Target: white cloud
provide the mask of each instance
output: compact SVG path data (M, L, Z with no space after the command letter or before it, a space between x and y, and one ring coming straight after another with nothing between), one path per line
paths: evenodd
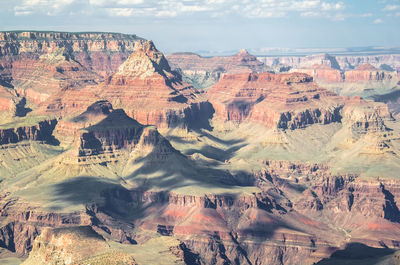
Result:
M375 19L373 22L373 24L379 24L383 23L383 20L381 19Z
M342 1L326 0L218 0L21 0L21 4L14 6L14 14L22 16L34 13L47 14L68 14L68 12L78 12L102 15L128 17L134 17L138 16L149 17L166 17L191 16L194 14L200 14L204 17L217 17L232 14L249 18L275 18L292 16L297 14L304 17L325 17L334 19L337 12L346 8Z
M323 3L321 4L322 10L326 11L335 10L340 10L344 9L345 6L343 2L340 2L336 3Z
M382 10L387 11L394 11L400 9L400 5L386 5L384 9Z
M89 4L93 6L102 7L108 7L112 8L117 7L117 8L123 6L133 6L145 3L145 1L143 0L89 0Z
M50 16L59 14L59 13L64 11L66 7L67 7L74 3L77 0L23 0L21 4L22 5L16 5L14 8L14 13L16 16L29 15L35 13L45 13L45 14Z
M133 15L135 10L132 8L110 8L107 10L110 16L117 16L128 17Z

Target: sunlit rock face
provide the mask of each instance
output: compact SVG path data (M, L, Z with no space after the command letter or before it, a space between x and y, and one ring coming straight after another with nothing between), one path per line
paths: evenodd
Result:
M103 33L4 32L0 37L0 263L49 264L312 264L345 259L359 260L357 249L367 250L369 257L389 261L396 260L400 246L399 180L400 164L400 126L392 105L385 104L386 94L376 102L361 97L359 93L372 84L389 84L395 77L390 69L367 65L343 68L341 59L325 54L300 59L290 58L276 60L271 69L244 50L233 56L205 58L192 54L176 54L165 57L151 42L132 35ZM299 68L286 73L273 73L284 60ZM325 84L344 84L341 90ZM200 90L193 81L204 84Z

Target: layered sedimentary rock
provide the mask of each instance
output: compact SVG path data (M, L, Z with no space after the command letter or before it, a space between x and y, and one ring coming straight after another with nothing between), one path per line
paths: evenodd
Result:
M202 57L199 55L191 53L179 53L168 55L167 58L170 63L172 68L182 72L184 80L192 84L196 87L201 88L209 87L219 80L222 73L237 73L260 72L268 70L268 68L254 56L250 54L245 50L240 50L237 54L225 57L210 57L212 58Z
M25 97L30 104L39 104L60 91L75 88L96 84L104 79L104 77L115 72L122 63L134 50L136 43L143 40L134 35L107 33L74 33L52 32L1 32L0 37L0 84L6 85L20 97Z
M66 116L79 113L83 111L94 102L100 100L107 100L116 108L123 108L129 116L146 125L155 125L163 127L195 127L199 124L206 123L212 112L212 108L203 98L202 94L188 84L182 81L180 74L171 70L167 61L161 52L157 50L151 40L136 45L135 51L131 55L119 68L117 72L110 76L102 83L98 85L61 91L50 98L45 102L41 104L40 113L49 113L53 115ZM200 114L207 114L203 118Z
M349 56L343 55L333 56L326 54L321 55L301 56L278 56L258 57L256 58L266 65L272 67L278 65L284 65L288 66L292 68L298 68L302 65L306 65L323 64L327 65L335 69L340 69L346 71L353 69L363 64L370 64L379 69L382 65L387 65L395 70L400 68L399 59L399 55L395 54L381 55L347 55ZM329 62L337 62L333 65Z
M394 71L391 72L383 70L380 70L369 64L363 64L350 71L345 72L345 81L348 82L358 82L362 83L378 81L389 82L394 81L396 84L398 80L397 73Z
M313 65L309 67L299 68L292 69L291 72L298 72L305 73L311 76L317 81L329 83L338 83L343 82L344 79L343 74L340 70L332 68L332 67L325 65Z
M98 33L94 32L82 33L56 32L0 32L0 56L9 58L1 62L12 66L13 61L22 62L25 57L37 58L41 55L48 54L53 54L57 52L62 48L66 50L68 55L85 67L103 76L108 75L116 71L121 63L133 52L136 41L142 39L134 35L116 33ZM10 75L6 79L10 80Z
M397 176L400 166L398 155L400 143L399 126L386 104L364 100L360 97L342 97L319 86L312 77L334 83L344 77L331 55L317 56L306 64L308 73L256 73L265 67L244 51L235 56L216 59L196 58L191 55L175 55L186 68L193 67L186 62L193 57L194 67L227 67L216 71L245 71L245 73L222 73L220 81L207 92L200 92L184 82L179 73L172 70L166 59L151 42L119 34L9 33L2 35L6 42L24 43L13 47L4 45L1 51L19 55L4 55L0 95L4 113L11 113L2 117L0 159L0 247L21 256L27 264L87 263L94 264L236 264L314 264L352 243L364 244L371 247L400 248L399 203L400 191ZM37 86L35 92L53 91L43 98L22 93L36 86L35 79L43 83L43 91ZM355 74L355 79L381 81L381 75ZM38 71L23 75L22 69L44 68L48 73ZM370 67L362 67L354 71L381 72ZM14 61L18 69L13 80L10 69ZM29 53L29 67L14 58L27 58ZM118 61L124 53L128 57L124 63ZM111 56L100 64L104 54ZM90 64L85 56L92 56ZM27 81L18 83L26 75Z
M15 143L26 140L52 142L54 139L52 134L57 122L56 118L51 120L44 120L35 122L31 125L25 125L23 124L20 126L12 124L7 125L7 124L3 125L0 129L0 144L4 144Z
M205 107L207 112L212 109L202 100L202 96L198 91L188 84L184 82L179 74L171 70L167 61L161 52L156 49L153 43L150 40L137 47L137 49L119 68L117 72L108 78L104 83L99 86L86 88L85 91L91 91L96 94L99 98L109 100L115 108L122 108L132 117L141 123L155 125L165 127L177 127L175 126L189 127L188 121L194 121L193 116L198 118L197 123L203 119L207 120L210 114L206 117L199 117Z
M81 227L76 227L52 229L48 228L43 231L40 236L36 238L32 251L28 259L22 263L26 265L33 264L108 264L126 264L135 265L137 264L134 259L130 254L113 250L102 237L95 232L90 226L83 226Z
M397 85L398 79L397 73L394 71L390 71L376 68L369 64L362 64L354 69L343 72L338 69L333 68L325 65L311 65L313 66L302 65L298 68L291 69L291 72L301 72L306 73L312 76L317 81L323 84L338 84L343 83L343 85L355 83L357 84L362 83L389 83L393 86Z
M246 74L224 75L220 82L213 86L208 93L210 102L212 103L218 116L225 120L230 121L241 122L246 120L261 123L270 128L292 129L301 128L310 124L319 123L325 124L340 121L341 118L339 114L340 110L343 106L343 100L335 94L320 88L313 82L311 77L305 74L296 73L290 74L278 74L263 73L259 74Z
M91 84L95 84L101 80L100 76L90 71L84 67L78 62L71 58L65 48L62 48L54 53L49 53L41 55L39 58L28 58L16 61L13 63L12 74L12 79L11 83L15 90L19 95L24 97L29 101L38 104L46 100L49 96L58 92L61 90L66 90L73 87L82 87Z

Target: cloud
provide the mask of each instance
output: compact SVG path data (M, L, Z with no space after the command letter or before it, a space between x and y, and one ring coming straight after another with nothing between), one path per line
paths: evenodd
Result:
M382 10L387 11L394 11L400 9L400 5L386 5L384 9Z
M379 24L383 23L383 20L381 19L375 19L373 22L373 24Z
M336 3L322 3L321 6L322 10L326 11L335 10L340 10L344 9L345 6L343 2L340 2Z
M324 0L217 0L21 0L14 8L14 14L18 16L29 15L36 13L41 14L52 15L67 14L72 12L77 13L77 9L80 13L112 16L129 17L166 17L191 16L194 14L205 17L214 18L229 15L229 14L249 18L276 18L292 16L297 14L303 17L326 17L334 19L337 12L345 9L345 5L342 1Z
M23 0L21 4L22 5L16 5L14 8L14 14L17 16L29 15L35 13L44 13L47 15L51 16L59 14L64 11L66 10L66 8L78 0L56 0L58 1L52 0Z

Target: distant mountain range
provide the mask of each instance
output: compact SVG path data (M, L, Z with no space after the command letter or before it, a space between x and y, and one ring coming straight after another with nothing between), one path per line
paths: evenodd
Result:
M334 55L364 55L387 54L395 54L400 53L400 46L394 47L365 46L367 47L359 47L337 48L292 48L272 47L268 47L248 49L248 51L252 54L260 56L305 56L314 54L327 53ZM220 51L211 51L202 50L194 52L203 56L225 56L234 54L238 51L234 50Z

